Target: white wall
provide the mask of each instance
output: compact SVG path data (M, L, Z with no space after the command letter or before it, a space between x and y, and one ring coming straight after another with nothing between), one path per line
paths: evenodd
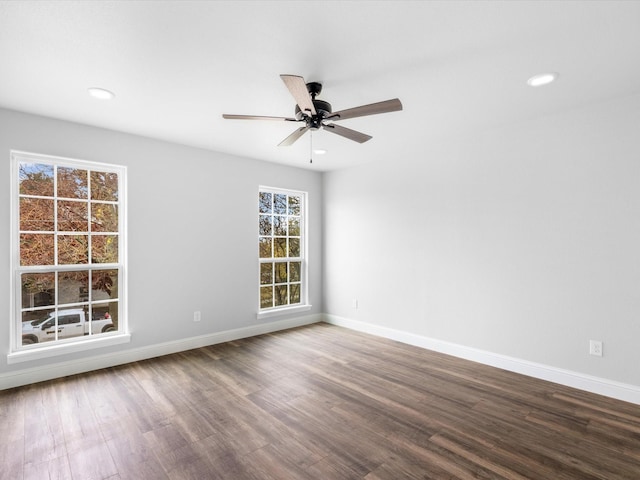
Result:
M116 132L0 109L0 180L0 253L0 290L5 296L0 313L0 380L25 370L86 357L86 353L8 365L5 358L9 350L9 323L13 317L8 307L9 293L10 210L9 205L10 168L9 153L11 149L124 165L128 166L129 282L129 324L133 340L128 344L101 349L94 354L126 357L126 351L152 350L154 345L216 333L266 324L256 319L257 301L257 193L259 184L307 191L309 210L309 252L311 317L322 312L321 278L322 252L321 244L322 177L320 173L206 151ZM194 310L202 311L202 322L192 322Z
M426 145L420 158L406 158L400 150L396 159L386 164L373 164L325 174L325 308L328 315L390 329L630 385L640 386L640 95L452 140ZM588 355L589 339L604 341L603 358ZM352 300L358 299L358 308L354 310Z
M13 149L128 165L129 178L129 309L132 343L102 349L92 364L82 353L46 360L7 365L10 314L8 306L0 310L0 380L58 362L69 364L78 359L99 368L104 354L115 358L178 340L262 325L255 318L256 285L255 194L258 184L309 191L310 212L311 317L320 318L320 313L464 346L640 387L640 187L640 100L639 96L425 146L422 158L408 158L401 153L389 165L371 164L321 175L315 173L36 116L0 109L0 186L0 252L0 289L9 297L9 149ZM605 355L601 358L588 355L588 339L603 340ZM195 201L203 205L197 218L187 213ZM191 322L195 309L202 310L202 323Z

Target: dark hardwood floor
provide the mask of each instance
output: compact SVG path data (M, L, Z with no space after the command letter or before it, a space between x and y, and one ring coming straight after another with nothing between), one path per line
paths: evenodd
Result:
M543 480L640 479L640 407L326 324L309 326L0 392L0 478L9 480L56 479L90 480L95 479L239 479L369 480L430 479L539 479Z

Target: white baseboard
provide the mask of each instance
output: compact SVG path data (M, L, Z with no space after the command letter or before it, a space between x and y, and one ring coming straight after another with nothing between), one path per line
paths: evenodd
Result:
M640 405L640 387L545 365L448 342L373 324L332 315L324 315L324 322L405 343L513 372L598 394Z
M188 350L278 331L319 322L323 320L323 316L319 314L312 314L299 317L276 321L194 337L138 348L84 358L80 361L67 361L0 374L0 390L6 389L76 374L124 364Z
M558 368L431 338L399 330L332 315L315 314L271 322L194 337L118 352L84 358L81 362L71 361L61 362L0 374L0 390L124 364L197 348L255 336L319 322L324 322L356 330L397 341L537 378L640 405L640 387Z

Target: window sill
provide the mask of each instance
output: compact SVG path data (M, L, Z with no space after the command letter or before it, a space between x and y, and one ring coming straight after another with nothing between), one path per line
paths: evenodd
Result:
M121 344L130 342L131 335L127 333L123 334L107 335L101 337L77 342L47 346L34 349L22 350L7 354L7 363L11 364L52 357L60 355L89 350L93 350L97 348Z
M257 312L257 319L261 319L297 313L310 310L313 306L309 304L301 305L290 307L276 308L268 310Z

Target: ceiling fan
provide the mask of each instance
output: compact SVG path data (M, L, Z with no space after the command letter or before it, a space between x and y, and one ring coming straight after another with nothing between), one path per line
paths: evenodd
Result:
M398 98L333 112L330 104L323 100L316 99L322 89L322 84L315 82L306 83L302 76L282 74L281 78L296 101L295 117L284 117L222 114L223 118L228 119L253 120L268 120L294 122L303 122L304 126L300 127L278 144L278 146L290 146L309 130L317 130L321 128L327 131L344 137L359 143L363 143L373 138L363 133L332 123L327 123L353 118L403 110L402 104Z

